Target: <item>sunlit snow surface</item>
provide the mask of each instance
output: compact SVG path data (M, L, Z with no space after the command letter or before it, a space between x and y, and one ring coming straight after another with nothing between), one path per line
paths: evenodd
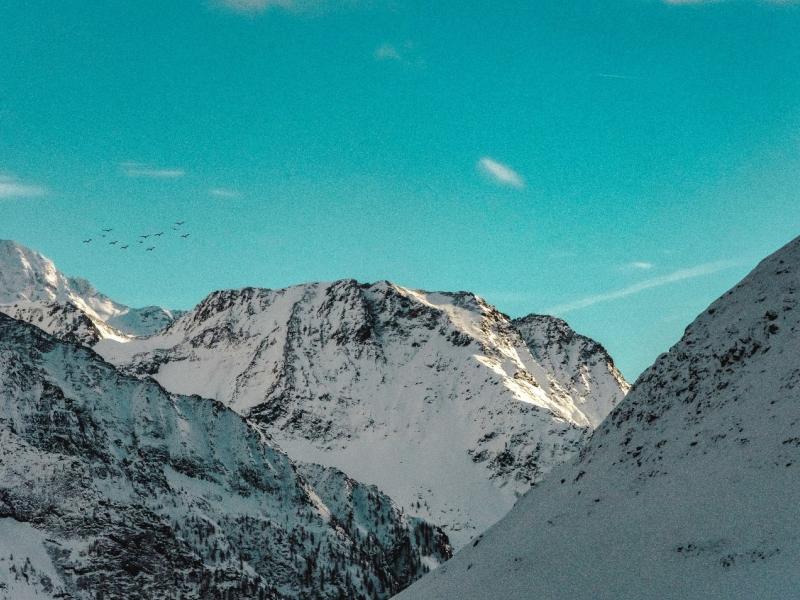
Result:
M53 262L39 253L11 241L0 240L0 311L20 319L28 321L53 334L63 337L64 332L68 331L85 343L93 344L99 339L108 339L123 343L134 336L149 335L163 329L179 314L154 306L136 309L118 303L100 293L86 280L67 277L57 270ZM77 308L83 314L76 314L72 307ZM85 323L75 324L82 316Z
M748 277L708 308L687 330L683 339L641 376L627 398L613 411L578 457L554 471L520 500L511 513L449 562L399 596L402 600L477 599L481 598L577 600L584 599L797 599L800 588L800 469L800 237L761 263Z
M513 321L471 293L428 293L383 282L364 284L345 280L303 285L280 290L252 289L215 292L160 334L121 345L105 339L95 347L105 358L135 374L152 376L170 391L213 397L245 415L295 459L335 466L361 481L378 485L411 513L445 526L454 544L459 547L505 514L530 483L577 451L586 434L623 396L628 387L604 350L568 329L544 343L552 317L528 323L526 331L540 358L535 359Z

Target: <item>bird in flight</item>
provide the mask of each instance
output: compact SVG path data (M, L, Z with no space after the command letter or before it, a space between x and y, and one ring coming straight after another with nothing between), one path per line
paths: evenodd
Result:
M87 244L89 243L93 240L90 238L82 241L84 242L82 243Z
M191 235L188 233L184 234L183 235L182 233L181 238L185 238L184 239L189 237Z
M144 235L139 235L139 237L145 239L149 238L152 234L148 234Z
M102 231L106 233L110 232L114 229L112 228L103 228Z
M109 242L109 245L116 245L118 242L118 240L114 240L114 241Z
M163 235L163 232L161 232L153 234L154 236L159 237Z
M155 248L155 246L151 246L151 247L146 248L146 251L153 251Z
M177 221L176 220L175 225L179 226L183 226L181 225L185 224L185 221Z
M120 249L124 250L128 249L129 245L122 245L124 246L120 246Z

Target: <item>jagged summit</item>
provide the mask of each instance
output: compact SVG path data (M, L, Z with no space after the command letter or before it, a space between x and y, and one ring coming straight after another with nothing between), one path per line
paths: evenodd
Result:
M0 303L9 304L18 301L42 301L46 302L65 301L68 295L69 283L68 279L56 269L52 261L38 253L10 240L0 240Z
M400 596L412 600L503 597L510 600L536 597L560 599L618 598L710 599L791 598L800 588L800 532L796 508L800 487L800 237L761 262L743 281L717 300L688 327L682 339L641 376L629 394L602 424L578 457L553 472L530 491L504 519L444 567Z
M16 318L30 322L53 334L70 340L92 345L101 339L113 339L125 342L129 337L150 335L164 328L182 313L153 306L135 309L116 302L99 292L86 279L69 277L61 273L50 259L13 241L0 240L0 310Z
M599 342L577 333L562 319L547 315L530 314L524 317L513 320L512 324L522 337L535 360L544 366L566 390L573 400L596 427L609 412L605 404L596 404L595 398L604 398L621 390L626 394L631 387L616 367L612 358L606 350ZM606 390L599 390L597 386L606 386Z
M252 288L214 292L159 334L122 345L105 340L96 347L101 354L130 373L152 376L172 392L207 394L249 417L294 458L330 465L386 491L410 512L444 525L456 545L463 544L507 511L532 482L577 451L585 435L623 396L628 386L614 368L604 363L606 355L573 351L571 342L563 341L565 365L575 365L577 385L553 352L551 363L536 360L512 321L481 298L468 292L429 292L402 287L387 281L367 284L349 280L304 284L276 290Z

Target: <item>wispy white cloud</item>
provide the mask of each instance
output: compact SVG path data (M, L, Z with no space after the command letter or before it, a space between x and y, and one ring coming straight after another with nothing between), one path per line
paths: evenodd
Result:
M732 261L717 261L705 263L692 267L678 270L662 276L650 278L614 291L594 295L551 307L545 311L549 314L563 314L588 307L596 304L614 301L648 290L690 279L707 276L737 265Z
M233 198L237 198L241 195L238 191L227 188L213 188L209 190L210 195L214 196L214 197L230 199Z
M237 12L248 13L255 13L262 12L273 7L277 7L287 9L292 9L298 3L293 0L220 0L220 4L224 7Z
M398 48L394 44L388 43L383 43L374 50L374 58L379 61L402 61L403 58Z
M376 47L373 53L373 57L376 61L383 62L393 62L416 67L424 67L426 63L425 59L420 56L418 51L417 44L411 40L407 40L400 44L385 42Z
M594 73L594 77L609 79L628 80L632 80L637 78L634 76L617 73L598 72Z
M630 269L645 270L649 270L655 267L654 263L647 261L631 261L633 262L627 263L626 267Z
M210 0L223 8L243 14L255 15L275 8L296 13L320 13L343 6L356 5L360 0Z
M685 6L693 5L716 4L728 3L734 0L662 0L663 4L674 5L687 5ZM753 3L758 4L783 5L792 5L800 3L800 0L753 0Z
M507 165L501 163L490 157L483 157L478 162L477 166L478 170L488 176L491 180L500 185L512 187L520 189L526 185L520 174Z
M663 3L673 5L686 5L707 4L718 3L725 0L662 0Z
M21 198L29 198L44 196L48 191L42 186L23 182L11 175L0 174L0 199Z
M170 168L156 167L132 161L120 163L120 166L124 174L129 177L139 177L161 179L170 179L184 177L185 171L179 168Z

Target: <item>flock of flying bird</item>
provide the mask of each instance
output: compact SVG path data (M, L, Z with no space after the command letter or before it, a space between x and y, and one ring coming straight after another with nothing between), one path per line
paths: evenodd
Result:
M163 231L155 233L143 234L138 236L138 244L146 245L148 238L159 238L164 235ZM181 239L189 239L190 233L180 233L184 230L180 229L185 223L185 221L177 221L172 225L172 230L177 232ZM122 250L127 250L131 245L127 243L119 245L121 240L115 239L108 242L108 245L115 246ZM107 238L114 228L103 228L101 231L101 238ZM149 245L145 247L145 251L155 251L156 245ZM93 242L92 238L82 240L84 244L89 244Z

